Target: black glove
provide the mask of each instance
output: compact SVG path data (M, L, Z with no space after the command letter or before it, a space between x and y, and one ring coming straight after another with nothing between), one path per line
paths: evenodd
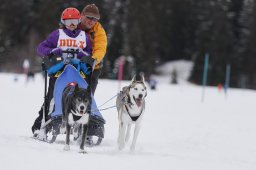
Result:
M90 56L85 56L81 58L80 61L87 64L93 68L94 68L94 67L96 60L94 59Z

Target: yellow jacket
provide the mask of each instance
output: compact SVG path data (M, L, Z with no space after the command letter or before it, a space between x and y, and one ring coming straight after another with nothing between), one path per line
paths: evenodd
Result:
M101 65L103 59L106 53L107 45L107 38L106 33L104 29L100 23L98 21L87 33L89 34L92 44L92 59L93 57L96 61L96 65L94 69L99 69Z

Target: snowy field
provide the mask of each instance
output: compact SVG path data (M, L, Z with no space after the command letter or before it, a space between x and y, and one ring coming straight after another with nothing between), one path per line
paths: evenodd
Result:
M105 138L100 146L90 148L86 148L88 154L78 154L78 146L73 143L70 151L64 151L64 142L60 139L54 144L50 144L38 141L32 138L31 126L43 101L44 82L41 76L37 74L35 82L25 83L25 76L18 76L18 82L14 82L14 74L1 74L0 76L1 83L0 86L1 103L0 110L0 166L2 170L69 170L73 169L80 170L160 170L256 170L256 91L246 90L230 89L226 97L223 92L219 92L216 87L209 87L205 89L205 100L201 103L201 87L197 86L184 84L179 86L167 84L163 81L158 84L156 91L148 90L148 95L146 99L146 111L143 119L142 126L138 139L135 152L130 152L129 148L130 142L123 151L119 151L116 144L118 127L116 108L101 111L106 121L105 130ZM118 82L114 81L101 79L99 83L95 98L99 106L116 94L118 90ZM112 100L101 108L113 106L116 100ZM130 82L122 82L122 86L126 85Z

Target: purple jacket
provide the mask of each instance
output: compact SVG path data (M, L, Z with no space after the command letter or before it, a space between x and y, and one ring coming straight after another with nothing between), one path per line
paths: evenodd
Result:
M40 43L37 48L37 52L39 56L43 57L49 55L52 50L57 47L57 45L59 37L59 30L57 29L50 34L47 39ZM86 47L82 50L84 51L90 55L92 55L92 48L91 41L88 34L86 32ZM69 36L73 38L77 37L81 31L81 29L76 29L72 31L65 28L64 27L64 32Z

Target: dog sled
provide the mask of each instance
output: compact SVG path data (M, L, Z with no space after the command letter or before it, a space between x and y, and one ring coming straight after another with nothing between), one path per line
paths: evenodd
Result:
M78 53L74 51L64 51L64 57L57 57L53 56L49 58L45 57L43 61L43 69L45 73L45 95L46 97L47 74L51 74L54 72L57 77L54 88L53 97L53 101L49 104L53 106L52 102L54 101L54 106L51 112L51 109L48 115L44 114L46 109L44 106L44 111L43 118L41 126L37 139L51 143L53 143L56 141L57 137L60 133L60 129L62 122L62 94L65 88L68 84L73 82L77 83L79 87L87 89L89 88L88 83L84 80L84 76L88 76L90 82L92 70L91 68L93 67L91 61L85 61L81 62L73 57ZM104 127L105 121L103 117L98 108L93 95L91 93L91 108L89 112L89 121L87 127L87 140L86 144L90 146L96 145L100 145L104 136ZM82 127L80 127L78 133L80 136ZM61 70L56 73L54 70ZM87 71L83 69L87 67ZM80 67L85 65L86 67Z

